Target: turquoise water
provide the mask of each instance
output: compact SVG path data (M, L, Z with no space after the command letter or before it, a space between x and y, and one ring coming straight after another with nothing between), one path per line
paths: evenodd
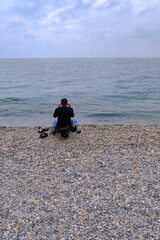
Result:
M1 59L0 62L0 126L35 126L43 124L48 125L54 120L52 116L55 109L61 98L67 97L73 108L77 119L80 124L90 123L107 124L121 123L132 124L160 124L160 58L92 58L80 59Z

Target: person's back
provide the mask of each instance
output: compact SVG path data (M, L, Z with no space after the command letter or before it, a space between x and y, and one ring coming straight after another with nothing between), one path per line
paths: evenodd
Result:
M55 111L53 115L54 118L58 117L57 126L57 128L63 128L68 126L72 126L71 118L74 117L74 112L72 108L67 106L68 101L66 100L68 99L63 99L62 98L61 103L62 106L61 106L55 109Z

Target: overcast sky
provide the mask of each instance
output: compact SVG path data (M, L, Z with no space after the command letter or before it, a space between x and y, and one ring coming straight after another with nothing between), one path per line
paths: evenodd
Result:
M0 58L16 58L20 57L24 58L33 57L108 57L160 57L160 0L0 0Z

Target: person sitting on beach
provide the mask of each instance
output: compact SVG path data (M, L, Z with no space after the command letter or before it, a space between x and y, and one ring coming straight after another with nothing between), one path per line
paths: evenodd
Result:
M74 117L74 112L72 108L71 109L71 104L69 104L67 99L66 98L62 98L64 99L61 99L61 103L58 106L58 108L56 108L54 113L53 116L55 118L56 118L58 117L57 126L56 126L59 130L59 128L72 127L72 122L71 118Z
M52 124L55 126L55 130L53 131L53 135L55 135L57 133L61 133L61 136L64 136L62 137L67 138L69 136L69 132L78 132L76 133L80 134L81 130L77 130L77 126L76 126L78 122L75 120L71 120L72 117L74 117L74 112L72 108L71 109L71 105L66 98L62 98L64 99L61 99L61 103L59 105L58 103L58 108L56 108L54 113L53 116L54 118L58 117L58 120L54 122L56 125Z

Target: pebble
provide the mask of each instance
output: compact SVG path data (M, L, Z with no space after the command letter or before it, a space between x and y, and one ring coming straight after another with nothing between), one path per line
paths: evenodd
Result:
M1 163L0 167L1 179L1 216L2 222L0 228L0 239L19 240L77 240L86 239L90 240L119 239L150 239L159 240L160 235L159 226L160 213L159 210L159 170L160 148L160 125L117 125L84 125L77 127L81 130L81 134L71 133L68 139L63 139L58 135L51 135L52 128L49 129L47 138L40 139L37 127L32 128L26 127L0 127L0 157Z

